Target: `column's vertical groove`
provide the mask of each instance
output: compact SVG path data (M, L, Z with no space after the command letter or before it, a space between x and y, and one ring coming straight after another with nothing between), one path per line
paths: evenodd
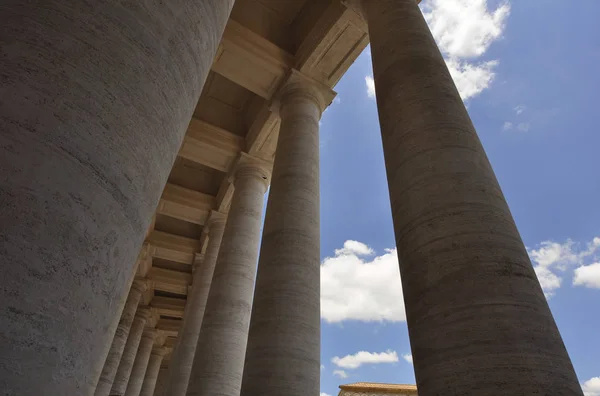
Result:
M217 260L192 369L187 395L192 396L239 396L247 339L253 289L255 277L263 202L267 185L268 171L254 159L243 156L235 173L234 184L235 188Z
M414 0L363 0L362 4L368 23L378 110L407 318L419 395L582 395L570 360L497 180L464 105L420 10Z
M138 349L127 386L125 396L139 396L144 380L149 361L153 348L155 342L158 335L158 331L154 329L146 329L143 333Z
M234 0L112 1L72 0L4 0L0 14L0 101L0 242L0 300L2 304L0 311L0 389L11 395L93 395L112 340L136 258L213 61Z
M167 348L163 347L155 347L152 351L148 364L146 372L140 393L140 396L154 396L157 382L158 379L162 361L167 352ZM162 396L161 394L156 396Z
M151 312L149 308L145 307L139 307L135 317L122 356L110 393L110 396L123 396L126 390L139 347L147 320L151 317Z
M320 387L320 269L319 156L319 119L326 104L321 89L330 94L330 90L294 73L280 94L280 112L281 122L263 233L242 387L241 396L293 396L318 395Z
M114 380L126 343L134 318L135 313L143 292L146 290L147 285L146 281L136 279L133 283L130 291L120 320L101 374L94 396L108 396Z
M189 381L193 362L211 284L219 250L225 226L226 216L220 213L212 211L206 225L208 229L208 244L202 261L195 266L192 287L185 309L183 322L178 337L177 345L173 352L169 367L169 377L167 388L169 396L185 396Z

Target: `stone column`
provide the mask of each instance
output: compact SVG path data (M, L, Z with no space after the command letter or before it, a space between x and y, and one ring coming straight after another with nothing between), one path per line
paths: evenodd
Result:
M497 180L460 96L419 8L414 0L366 0L361 3L368 22L377 102L412 353L419 395L531 395L535 394L582 395L570 360Z
M166 384L168 379L169 371L167 367L161 367L159 371L157 381L156 379L156 384L154 394L153 396L167 396L166 389Z
M138 349L127 386L125 396L139 396L145 376L152 350L153 350L153 346L158 335L157 329L152 329L146 328L143 333Z
M178 341L169 365L169 377L167 388L169 396L185 396L187 389L198 340L217 258L225 226L226 216L218 212L212 211L206 225L208 229L208 244L202 261L196 264L193 277L192 286L185 309L182 326L178 336Z
M111 396L121 396L125 394L134 363L147 320L150 319L151 313L150 309L146 307L138 308L129 336L127 340L121 360L110 393Z
M281 123L263 232L242 386L241 396L293 396L318 395L320 387L320 262L319 191L319 121L321 113L334 96L332 91L294 72L280 94L280 112Z
M0 119L0 233L2 265L0 269L0 357L0 389L12 395L93 395L104 364L97 358L108 354L137 255L214 58L214 56L234 0L189 0L138 2L79 0L27 1L3 0L0 15L0 69L2 73Z
M240 159L235 175L234 183L235 187L231 207L226 224L210 290L192 369L187 396L239 396L248 332L253 288L255 278L264 194L267 187L268 172L261 163L244 154Z
M141 390L139 394L141 396L153 396L155 391L157 381L161 367L161 364L165 355L168 353L168 349L164 347L155 347L152 351L148 364L145 376Z
M147 284L146 280L136 279L133 283L130 291L120 320L101 374L94 396L108 396L113 384L114 379L117 371L134 318L135 313L143 292L147 289Z

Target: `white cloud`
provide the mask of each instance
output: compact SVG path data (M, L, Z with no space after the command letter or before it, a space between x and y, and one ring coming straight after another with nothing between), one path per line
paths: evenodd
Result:
M590 288L596 288L600 289L600 263L594 263L586 266L581 266L574 271L574 275L573 284L577 286L584 286Z
M552 241L545 241L540 244L537 249L527 249L533 263L536 274L547 297L551 297L562 284L562 274L567 270L579 264L579 268L575 269L573 284L577 286L596 287L596 280L600 281L600 266L596 267L596 263L588 265L584 263L600 249L600 238L597 237L583 247L569 239L563 243L559 243Z
M552 241L545 241L539 244L539 249L533 249L529 250L529 254L532 260L539 265L545 267L556 266L564 270L568 265L579 262L578 254L574 252L575 245L572 240L568 239L562 244Z
M510 12L510 6L507 1L503 2L494 10L488 10L487 0L430 0L424 2L423 7L424 15L437 42L442 52L450 57L467 58L473 58L483 55L494 41L501 37L507 18Z
M488 49L491 44L502 36L506 21L510 13L510 6L508 1L504 1L494 10L488 9L487 0L426 0L422 5L424 16L441 51L446 59L448 67L463 100L467 100L477 95L490 86L495 77L494 69L498 66L498 61L490 61L475 63L468 62L467 59L472 59L482 56Z
M348 374L343 370L334 370L333 373L333 375L336 375L341 378L344 379L348 377Z
M332 396L328 394L323 392L320 392L320 396Z
M365 76L365 80L367 91L368 98L375 99L376 95L375 90L375 85L374 80L372 76Z
M333 104L339 104L341 103L341 99L339 95L338 96L337 94L333 100Z
M600 396L600 377L594 377L587 381L586 381L582 384L582 388L585 396Z
M361 242L356 241L352 240L345 241L342 249L335 249L335 256L346 255L361 255L361 256L374 254L374 251L367 245Z
M503 126L503 130L506 131L511 130L513 128L513 124L510 122L505 122Z
M517 127L517 129L523 132L525 132L529 131L530 127L530 124L528 123L519 123Z
M320 366L320 369L321 371L325 369L325 367L322 363Z
M337 366L344 369L355 369L363 365L368 364L394 363L399 361L398 355L396 351L388 350L387 352L375 353L364 351L360 351L352 355L347 355L341 358L335 356L331 361Z
M451 58L446 60L447 65L451 75L463 100L466 100L477 95L490 86L495 76L493 69L497 66L498 61L490 61L476 64L460 61Z
M354 241L347 241L342 249L336 250L335 256L324 259L321 265L321 317L328 322L333 323L347 320L372 321L384 321L397 322L406 320L398 260L396 249L387 249L385 254L366 260L365 255L374 253L367 245Z
M405 361L411 364L413 363L413 359L412 354L403 354L402 356Z
M562 279L546 267L540 266L539 265L534 267L535 272L546 297L548 298L552 297L555 293L556 289L560 288L561 283Z
M515 107L514 110L518 116L519 115L521 114L526 110L526 106L522 105L519 105Z

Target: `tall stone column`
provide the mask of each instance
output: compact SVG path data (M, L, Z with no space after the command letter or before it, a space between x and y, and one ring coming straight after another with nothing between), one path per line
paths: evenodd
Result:
M151 318L151 313L150 309L146 307L138 308L138 309L133 322L116 375L110 392L110 396L121 396L125 394L135 360L147 320Z
M114 379L117 371L134 318L135 313L143 292L147 289L147 284L146 280L136 279L133 283L130 291L120 320L101 374L94 396L108 396L113 384Z
M139 396L153 396L155 392L156 385L164 356L168 353L168 349L164 347L155 347L152 351L148 364L143 383Z
M468 114L420 10L414 0L366 0L362 3L368 24L378 109L393 218L415 373L420 395L582 395L570 360L497 180Z
M216 262L225 226L226 216L218 212L212 211L206 225L208 229L208 244L202 261L196 265L194 272L191 291L186 306L182 326L178 336L178 341L169 365L169 377L167 388L169 396L185 396L189 382L192 366L200 332Z
M168 380L169 371L167 367L161 367L158 374L158 378L157 378L155 387L154 394L153 396L167 396L166 389L167 380Z
M263 232L242 386L241 396L293 396L318 395L320 387L320 253L319 168L319 121L321 113L334 96L332 91L294 72L280 94L280 112L281 123Z
M149 361L153 348L156 339L159 334L156 329L150 329L146 328L143 333L138 349L127 386L125 396L139 396L145 376Z
M0 233L2 265L0 269L0 357L0 389L11 395L93 395L104 364L98 357L107 355L129 285L130 276L152 213L155 209L214 58L214 56L234 0L186 0L139 2L80 0L26 1L4 0L0 14L0 68L2 72L0 118Z
M239 396L247 340L252 298L256 269L264 195L267 187L268 172L265 166L249 156L243 155L240 159L235 175L234 183L235 189L214 272L192 369L187 396Z

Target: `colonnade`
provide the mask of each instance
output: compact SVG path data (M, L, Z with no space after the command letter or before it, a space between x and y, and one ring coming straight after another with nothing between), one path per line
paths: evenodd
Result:
M10 394L119 395L152 395L165 351L148 322L151 313L139 303L144 281L134 280L126 299L135 258L208 72L233 2L221 0L181 0L128 8L129 23L120 23L124 10L115 4L74 8L59 0L40 11L33 2L10 8L0 16L2 42L13 43L0 68L15 81L0 88L3 101L0 167L9 171L0 196L9 211L0 212L0 240L8 265L2 266L0 296L7 309L0 325L1 387ZM415 373L420 394L528 395L533 394L582 395L575 373L496 178L438 48L414 0L364 0L357 5L368 25L382 139ZM274 166L243 153L233 171L234 194L227 218L215 212L208 221L209 245L197 268L181 332L164 390L167 396L299 396L319 394L320 328L319 165L318 120L334 93L328 88L294 70L272 103L282 119ZM83 64L64 62L56 75L50 74L79 42ZM271 184L259 257L259 246L263 195ZM32 41L53 55L51 60L29 51ZM21 29L19 15L30 15L36 28ZM93 33L85 24L92 17L101 21ZM97 65L105 77L101 82L89 70Z

